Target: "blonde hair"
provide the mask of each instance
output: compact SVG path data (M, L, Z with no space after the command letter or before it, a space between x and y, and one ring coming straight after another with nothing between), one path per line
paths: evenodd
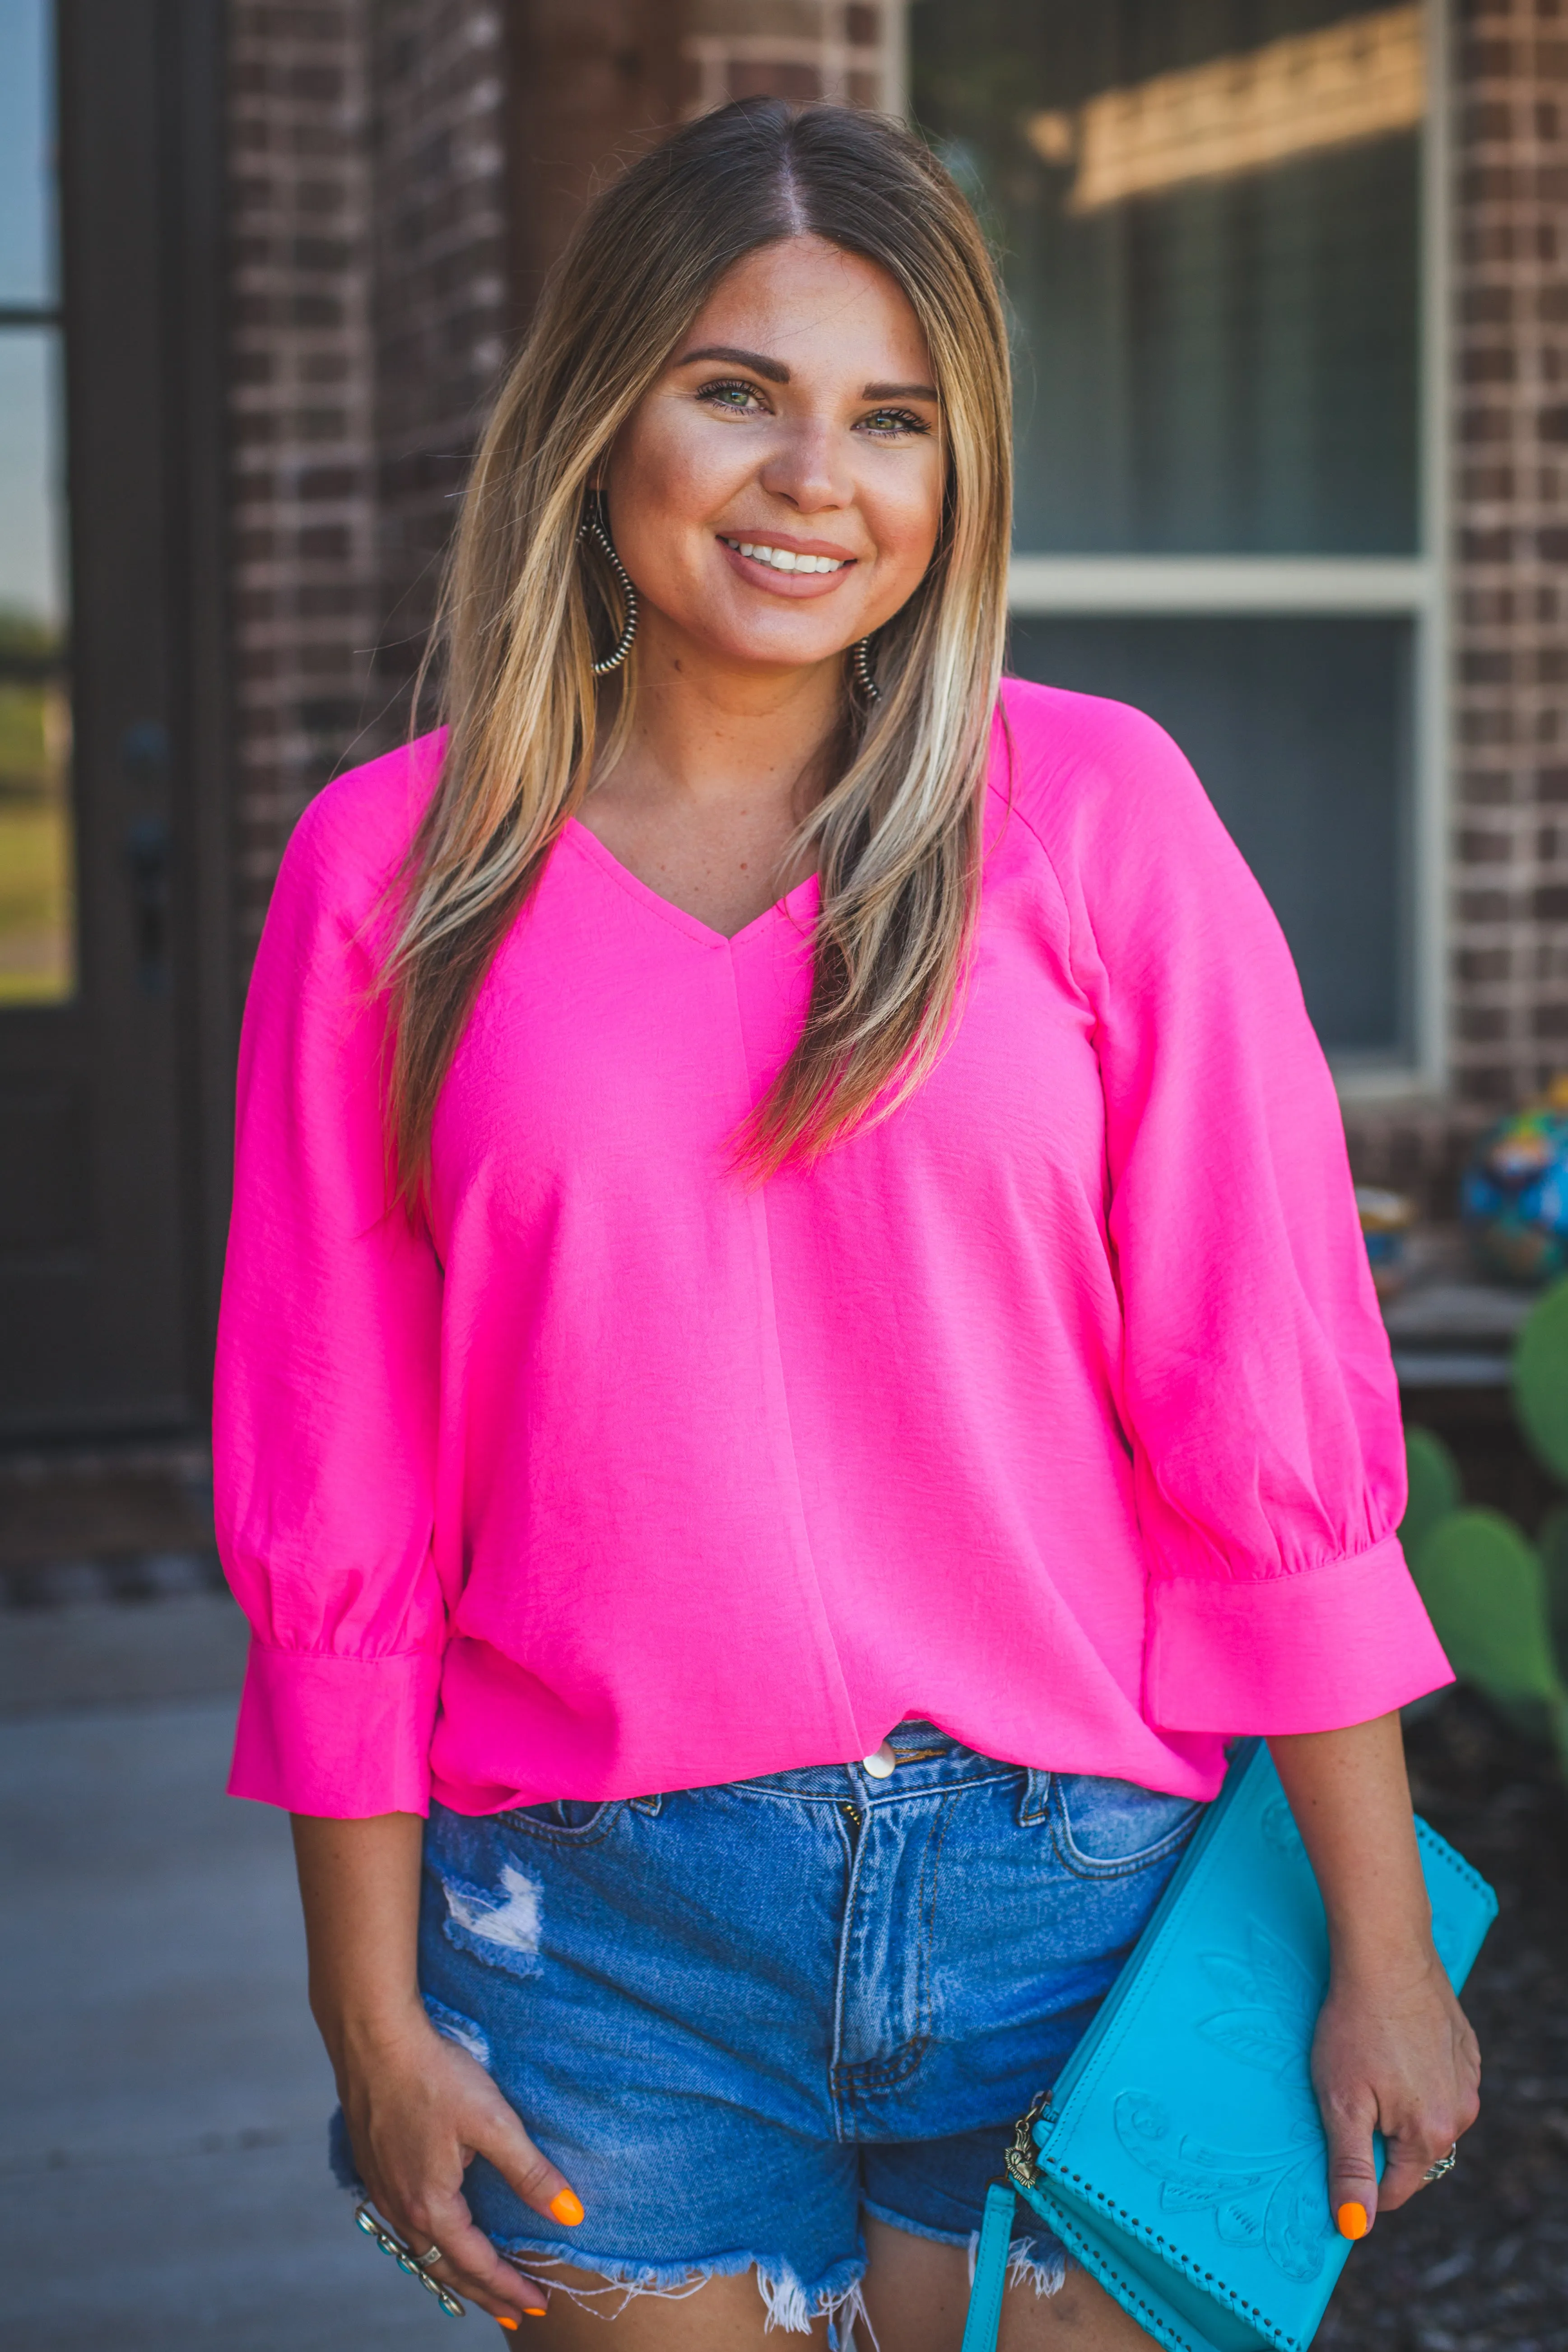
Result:
M592 662L618 635L621 615L608 568L577 541L589 488L616 436L723 272L758 247L807 232L879 264L903 290L923 331L940 397L946 478L940 540L921 585L874 641L879 701L868 710L847 680L842 772L801 826L796 847L813 855L821 885L808 1013L795 1051L738 1139L741 1155L759 1175L816 1154L874 1110L884 1116L929 1073L956 1006L978 898L981 789L1002 658L1011 497L1010 393L1005 328L993 261L972 212L947 174L918 141L890 121L846 109L742 100L687 125L634 165L589 208L543 290L530 339L506 381L478 452L444 585L436 634L449 734L438 783L411 846L386 974L393 1024L388 1139L398 1192L409 1200L422 1188L437 1094L486 971L587 786L604 726ZM609 752L626 726L637 690L634 649L614 709Z

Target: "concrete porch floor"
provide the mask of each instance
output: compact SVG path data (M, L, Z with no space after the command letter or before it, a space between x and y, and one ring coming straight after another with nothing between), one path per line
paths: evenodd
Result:
M0 1475L0 2347L23 2352L406 2352L497 2341L480 2316L466 2336L359 2235L324 2167L331 2080L305 2006L303 1953L285 1822L222 1794L245 1631L216 1573L197 1478L139 1471L133 1490L121 1466L51 1497L45 1479ZM1454 2184L1385 2219L1352 2260L1319 2336L1320 2352L1568 2352L1568 1793L1551 1754L1517 1738L1461 1691L1410 1727L1417 1805L1496 1884L1504 1906L1467 1995L1487 2057L1487 2105Z
M0 1629L0 1838L5 1895L0 1913L0 2343L35 2352L414 2352L446 2343L454 2324L363 2239L324 2168L331 2082L305 2005L303 1953L285 1821L222 1794L244 1638L237 1612L224 1595L196 1591L163 1600L7 1612Z

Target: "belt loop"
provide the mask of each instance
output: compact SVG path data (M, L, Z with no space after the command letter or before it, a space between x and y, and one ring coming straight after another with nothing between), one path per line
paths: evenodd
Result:
M632 1808L647 1814L656 1816L660 1812L663 1800L661 1792L639 1796L628 1801Z
M1037 1768L1027 1768L1017 1818L1021 1825L1035 1825L1045 1820L1049 1805L1052 1774L1047 1770Z

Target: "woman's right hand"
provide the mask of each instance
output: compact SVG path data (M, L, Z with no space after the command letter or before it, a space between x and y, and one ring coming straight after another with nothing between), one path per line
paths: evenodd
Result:
M418 2256L433 2244L441 2248L441 2261L426 2265L437 2280L510 2327L547 2309L544 2292L504 2260L473 2221L462 2189L465 2168L478 2155L489 2159L522 2201L560 2226L574 2227L582 2218L582 2206L563 2177L540 2152L488 2074L469 2053L437 2034L420 2007L399 2026L363 2036L336 2036L338 2086L361 2179L377 2212Z
M522 2201L564 2228L581 2221L583 2208L563 2177L538 2150L487 2073L468 2053L436 2033L417 1988L416 1953L423 1822L414 1814L395 1813L360 1819L293 1815L292 1825L308 1941L311 2008L331 2060L358 2169L374 2207L416 2256L437 2245L443 2259L428 2265L432 2277L510 2327L547 2308L544 2292L502 2259L472 2220L463 2191L464 2168L478 2155L489 2159Z

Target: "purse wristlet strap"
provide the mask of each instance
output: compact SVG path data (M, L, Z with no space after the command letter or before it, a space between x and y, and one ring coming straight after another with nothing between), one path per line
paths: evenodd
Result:
M994 2182L987 2190L970 2302L961 2352L996 2352L1016 2195L1011 2182Z

